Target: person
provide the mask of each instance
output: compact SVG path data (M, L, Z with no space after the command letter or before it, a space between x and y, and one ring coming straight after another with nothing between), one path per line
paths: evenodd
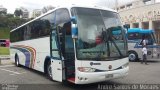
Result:
M145 40L145 35L143 35L142 38L142 46L147 45L146 38Z
M144 61L146 65L148 65L147 62L147 50L146 45L143 45L142 51L143 59L141 62L142 65L143 63Z

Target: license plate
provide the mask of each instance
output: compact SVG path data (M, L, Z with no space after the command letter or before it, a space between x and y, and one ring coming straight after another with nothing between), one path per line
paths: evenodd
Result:
M112 78L113 76L113 74L109 74L105 75L105 78Z

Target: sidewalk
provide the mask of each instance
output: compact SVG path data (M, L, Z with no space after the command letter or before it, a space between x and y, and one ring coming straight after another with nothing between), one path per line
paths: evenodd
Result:
M14 64L14 61L9 59L5 59L7 60L1 60L0 66L3 65L10 65Z

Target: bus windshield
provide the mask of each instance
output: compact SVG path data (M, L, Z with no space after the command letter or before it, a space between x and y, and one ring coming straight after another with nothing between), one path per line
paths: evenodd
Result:
M82 60L115 60L121 58L123 58L127 56L127 47L126 38L123 36L125 35L124 30L120 21L120 19L117 13L109 11L96 9L86 8L81 8L75 7L74 10L76 14L75 16L77 17L78 33L78 38L76 41L76 47L77 55L77 59Z

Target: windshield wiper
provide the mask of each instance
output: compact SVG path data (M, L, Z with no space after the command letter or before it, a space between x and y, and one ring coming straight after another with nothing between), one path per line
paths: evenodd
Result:
M106 41L107 43L107 49L108 53L107 51L108 55L109 56L110 56L110 52L109 45L106 35L107 36L106 30L105 32L103 29L102 27L102 35L101 33L102 43L103 41L101 48L100 47L100 52L98 54L95 58L97 61L102 59L101 58L102 51L104 55L105 51L103 51L103 50L106 45Z
M102 27L102 34L101 34L103 42L103 46L101 46L100 51L96 57L94 58L97 60L101 60L101 55L103 51L104 53L103 49L104 51L104 47L107 46L107 56L110 57L111 53L110 49L110 45L109 41L111 41L117 50L121 58L122 56L123 58L123 55L118 46L113 39L112 32L111 33L112 28L110 28L105 30L104 31ZM108 45L106 45L106 44L107 44Z
M113 36L111 31L113 27L110 28L105 30L105 31L103 31L104 34L103 36L104 36L104 42L107 43L108 55L110 57L111 52L110 52L110 44L109 44L109 41L111 41L117 50L121 58L123 55L120 50L119 48L113 39L113 38L112 39ZM103 29L102 30L103 30Z
M111 31L113 27L110 28L106 30L109 31L108 36L108 40L109 40L113 43L117 50L120 55L120 57L123 57L123 55L120 50L116 43L115 42L112 38L113 36ZM111 35L112 35L112 36L111 37Z

